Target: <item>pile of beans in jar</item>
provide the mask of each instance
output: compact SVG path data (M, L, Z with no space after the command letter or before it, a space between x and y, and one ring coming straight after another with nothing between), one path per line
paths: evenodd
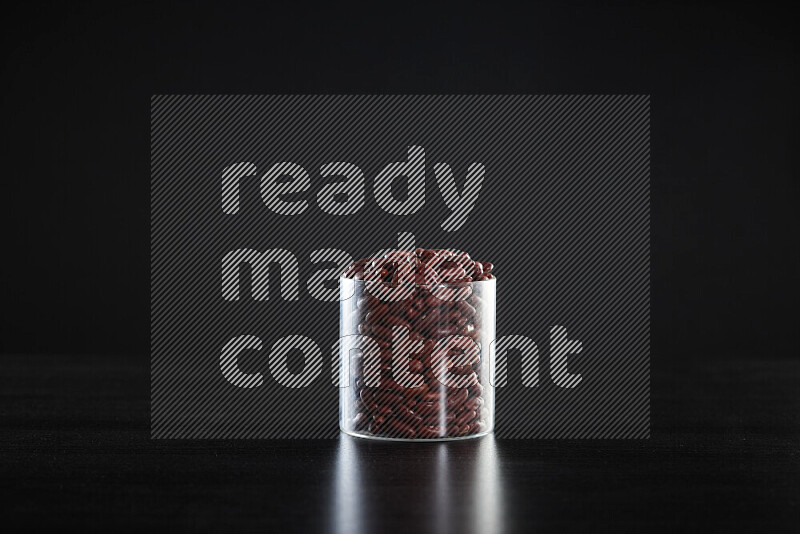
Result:
M482 383L488 371L481 356L481 331L483 303L473 282L493 280L492 263L472 260L467 253L456 253L442 249L417 249L413 251L394 251L381 256L357 261L346 270L344 276L365 282L363 293L357 295L355 318L358 333L376 343L378 370L373 369L370 381L362 358L351 367L352 419L344 424L357 433L384 437L414 439L453 438L483 433L487 428L487 411ZM404 377L413 379L400 381L396 375L397 358L393 357L399 350L409 364L403 368ZM449 380L441 379L445 372Z

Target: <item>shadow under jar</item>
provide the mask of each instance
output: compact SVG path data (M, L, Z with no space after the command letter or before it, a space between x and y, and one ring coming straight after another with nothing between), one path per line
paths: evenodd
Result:
M445 440L478 437L494 430L494 391L490 381L494 371L494 359L496 280L490 273L491 264L477 266L478 274L470 273L470 281L441 282L439 277L420 262L418 250L416 258L405 258L415 276L402 276L403 263L398 261L386 268L388 254L379 259L379 276L370 276L368 263L366 271L351 268L340 279L340 429L348 434L377 439L413 440ZM445 272L450 262L444 261Z

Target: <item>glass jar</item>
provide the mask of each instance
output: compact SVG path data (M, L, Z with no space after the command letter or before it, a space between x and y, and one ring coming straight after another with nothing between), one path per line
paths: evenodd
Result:
M447 440L477 437L494 431L494 390L491 383L494 371L496 279L455 283L392 285L381 281L373 282L343 276L340 280L340 429L348 434L375 439L410 440Z

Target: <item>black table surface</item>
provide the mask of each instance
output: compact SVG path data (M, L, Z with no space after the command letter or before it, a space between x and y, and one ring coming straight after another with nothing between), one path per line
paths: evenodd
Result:
M651 389L652 438L648 440L502 440L491 436L470 441L424 444L375 442L344 436L329 441L154 441L149 438L149 357L53 356L3 356L0 395L0 481L5 524L30 529L41 526L134 529L169 526L171 530L234 530L273 532L457 532L713 530L793 530L800 519L799 361L654 362Z

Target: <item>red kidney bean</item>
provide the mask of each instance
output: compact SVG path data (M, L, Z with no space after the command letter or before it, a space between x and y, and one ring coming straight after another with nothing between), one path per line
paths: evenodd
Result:
M468 399L468 393L466 389L460 389L455 392L446 396L446 403L449 409L457 408Z
M372 325L371 330L372 335L379 339L383 339L391 342L393 334L391 328L389 328L377 325Z
M450 431L451 434L457 436L461 436L466 435L469 431L470 427L469 424L466 424L462 426L455 426L452 431Z
M434 309L433 310L427 309L420 315L419 315L413 325L414 331L419 332L424 332L429 328L437 325L439 321L440 317L438 310Z
M450 372L456 375L464 375L474 371L473 364L468 363L463 365L456 365L450 368Z
M441 318L441 322L453 324L457 322L461 317L461 312L457 309L451 309L443 314Z
M426 298L425 301L425 305L428 307L437 307L447 302L440 299L433 294L429 294Z
M470 410L477 411L482 407L483 403L483 399L479 397L471 397L466 400L462 406L462 410Z
M463 268L459 267L451 267L440 270L440 276L443 282L451 282L462 281L467 279L467 273Z
M460 426L469 423L477 417L477 412L470 410L469 411L465 411L458 416L457 417L455 423Z
M423 342L422 350L421 351L423 355L430 355L434 349L438 341L439 340L429 338L425 338Z
M456 301L456 308L460 311L462 315L468 318L474 318L477 316L477 312L474 306L473 306L466 300Z
M373 339L378 345L381 349L389 349L391 345L390 341L384 339L373 337Z
M433 387L439 387L440 385L438 381L436 372L432 369L426 367L422 375L426 378L426 383L433 384Z
M429 391L429 387L427 382L423 382L420 386L413 388L406 388L405 395L407 399L407 402L417 402L417 399Z
M440 273L435 270L432 266L424 263L417 263L416 276L416 282L421 285L428 285L441 283L442 279Z
M458 326L452 325L443 325L433 325L427 329L428 334L435 338L441 339L447 337L451 336L459 332Z
M421 311L415 307L411 306L407 308L405 315L410 321L414 321L421 313Z
M416 427L423 422L423 418L412 410L412 409L406 406L399 406L394 409L396 417Z
M470 423L470 428L469 433L480 433L485 431L487 427L486 423L481 420L477 420Z
M415 374L419 374L423 372L423 365L421 361L413 359L412 359L410 360L409 361L409 372Z
M424 394L420 396L420 401L427 402L441 402L447 399L447 393L443 391L430 391L430 390Z

